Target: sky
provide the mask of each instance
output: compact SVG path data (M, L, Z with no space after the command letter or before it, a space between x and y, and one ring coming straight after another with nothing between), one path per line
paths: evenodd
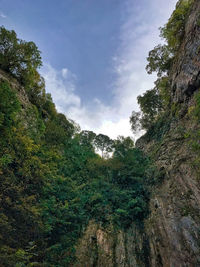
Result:
M129 118L133 110L138 111L137 96L142 94L147 90L153 88L156 76L147 74L145 70L147 56L149 51L162 41L159 36L159 27L164 25L167 21L175 7L177 0L56 0L0 0L0 25L4 25L9 30L15 30L19 38L29 41L34 41L41 52L43 61L43 66L40 70L41 75L45 78L47 92L51 94L58 111L63 113L69 118L79 124L82 130L91 130L97 133L102 133L114 138L120 135L133 137L130 127Z

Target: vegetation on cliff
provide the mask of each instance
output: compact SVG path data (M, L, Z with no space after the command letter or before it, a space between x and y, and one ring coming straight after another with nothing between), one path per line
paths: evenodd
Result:
M173 116L173 106L171 102L170 71L175 60L183 39L185 35L185 24L189 15L193 0L179 0L174 11L171 16L167 23L164 27L160 28L160 35L164 40L164 45L158 44L154 49L149 52L147 59L148 63L146 67L147 73L152 74L153 72L157 73L158 78L155 82L155 86L152 90L147 90L143 95L138 96L138 103L142 112L133 112L130 118L130 121L133 131L137 131L143 129L147 130L147 133L153 137L162 123L163 121L165 125L166 118L168 118L171 112ZM161 127L161 136L167 131L167 127Z
M115 141L102 134L97 135L90 131L80 131L78 126L62 114L58 113L50 95L45 92L45 82L37 70L42 64L40 53L36 45L32 42L26 42L17 38L16 33L0 27L0 68L4 71L0 83L0 130L1 134L0 143L1 147L0 158L0 261L3 266L69 266L74 261L76 242L91 219L95 220L103 225L112 224L119 228L127 229L133 221L141 226L148 213L148 207L150 186L157 183L162 174L157 174L150 159L145 156L142 151L136 149L131 138L118 137ZM169 128L172 117L176 110L171 102L170 87L170 69L175 60L184 35L185 25L192 1L180 0L168 23L161 30L161 35L166 41L164 45L158 45L149 53L147 69L148 73L157 72L158 78L153 89L138 97L138 102L141 108L141 113L133 112L130 120L133 131L143 128L147 130L148 135L160 141ZM196 107L191 112L194 118L199 121L199 95L196 94ZM21 89L17 90L13 86L13 76L19 82ZM27 100L22 103L20 95L24 89ZM195 142L194 146L199 150L199 143ZM101 152L102 157L97 154L97 150ZM113 155L108 157L109 153Z
M112 140L108 137L102 134L97 135L90 131L79 131L76 124L57 112L50 95L45 92L45 84L43 78L39 75L38 70L42 63L39 51L34 43L19 40L14 31L9 31L1 26L0 31L0 67L4 70L0 83L0 129L1 133L0 172L0 261L2 266L69 266L74 259L76 243L90 219L96 220L104 225L112 223L121 228L126 228L134 221L141 225L148 212L148 203L149 195L148 184L153 181L154 173L150 160L144 156L142 152L135 148L131 138L120 137L116 140ZM12 85L18 82L11 77L16 78L20 84L17 91ZM21 97L25 89L26 100L22 104ZM97 154L95 150L101 151L102 157ZM106 156L112 151L112 157Z

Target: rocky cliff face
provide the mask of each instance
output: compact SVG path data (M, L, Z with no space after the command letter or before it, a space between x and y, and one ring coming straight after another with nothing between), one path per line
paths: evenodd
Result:
M173 67L171 71L171 75L172 81L171 85L172 91L172 97L174 102L187 102L192 96L195 91L199 89L200 83L200 2L197 0L195 0L190 15L185 26L185 37L179 50L179 54Z
M154 190L153 195L150 201L150 216L145 223L145 230L149 238L151 266L168 266L172 267L193 266L200 266L200 230L200 194L199 179L196 171L191 165L193 157L189 147L182 134L183 127L191 127L190 122L183 119L182 125L174 125L171 129L167 136L162 142L157 153L157 162L158 166L164 168L166 172L164 180L160 186Z
M168 131L160 141L154 140L145 136L138 140L137 146L153 157L159 169L165 172L165 176L162 182L154 188L150 202L150 214L144 225L144 229L140 230L133 224L127 232L118 231L112 228L108 229L103 228L97 224L91 222L86 231L77 248L77 254L79 261L78 266L132 266L173 267L196 267L200 266L200 179L198 171L193 165L196 157L185 135L188 129L193 132L198 131L199 124L192 120L189 114L190 109L194 104L194 95L199 92L200 84L200 0L195 0L191 12L186 24L185 33L185 37L183 41L177 58L171 71L171 89L172 103L177 109Z
M75 266L87 267L100 266L111 267L115 266L118 267L139 266L137 267L149 266L149 249L147 237L144 231L144 229L140 229L134 224L125 232L116 229L111 225L105 228L98 224L93 221L89 223L89 225L86 230L77 247L77 257L78 261Z
M186 24L185 35L179 54L171 72L172 105L179 106L177 116L171 124L169 132L164 136L163 140L157 143L150 141L145 146L142 139L138 142L138 146L142 146L144 150L148 153L155 151L156 164L165 170L166 176L162 183L154 192L150 204L150 216L145 223L145 230L149 238L150 250L150 258L151 266L181 267L186 266L200 266L200 183L198 171L192 166L196 156L184 134L189 131L197 132L198 126L196 121L192 121L190 116L189 111L194 104L194 95L199 92L200 84L200 26L199 22L200 16L200 1L195 1L190 15Z

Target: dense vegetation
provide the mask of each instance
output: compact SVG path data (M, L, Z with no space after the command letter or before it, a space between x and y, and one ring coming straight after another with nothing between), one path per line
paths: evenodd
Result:
M104 225L112 223L117 227L126 229L133 221L141 225L148 212L149 187L154 181L154 170L149 159L144 156L142 152L135 148L131 138L120 137L116 140L112 140L108 137L102 134L97 135L90 131L79 131L76 124L57 112L50 95L46 94L44 81L37 71L42 64L39 51L34 43L19 40L14 31L9 31L1 26L0 31L0 66L4 71L3 76L10 78L0 80L0 130L1 134L0 143L1 147L0 156L0 266L63 266L69 266L74 259L76 242L81 235L83 229L91 219L95 220ZM13 77L22 85L18 90L12 87L11 81L17 84ZM22 101L23 89L28 98ZM101 158L94 150L101 151ZM108 156L112 151L112 157Z
M184 136L188 142L188 148L194 152L195 153L195 157L192 161L191 164L196 173L197 173L198 179L200 179L200 126L199 128L200 122L200 92L197 92L195 95L193 104L189 109L187 114L187 118L188 120L196 125L195 130L195 131L192 129L187 129L184 134Z

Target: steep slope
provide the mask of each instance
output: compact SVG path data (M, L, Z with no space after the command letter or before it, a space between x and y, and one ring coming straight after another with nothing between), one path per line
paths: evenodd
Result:
M173 267L200 267L200 205L199 142L200 138L199 134L200 124L198 111L200 87L200 2L196 0L193 4L188 18L185 25L185 33L180 48L170 72L171 102L168 117L170 121L168 129L164 131L162 138L157 138L148 133L138 140L136 145L152 158L163 175L162 180L156 183L152 190L152 195L150 201L150 215L145 221L143 230L139 230L134 224L125 232L112 229L104 229L99 225L91 223L78 245L77 253L80 263L76 266L132 266ZM163 129L156 129L162 132ZM196 115L194 115L196 109Z
M151 216L146 222L146 231L149 237L151 266L181 267L186 266L200 266L200 179L198 167L194 164L198 156L198 152L193 150L192 142L199 142L199 137L189 134L199 132L199 120L193 118L191 111L196 108L196 95L199 94L200 84L200 55L199 51L200 43L200 27L199 23L200 13L200 1L195 1L190 15L187 21L185 29L185 37L183 41L177 58L171 71L171 86L172 106L176 107L169 131L159 143L152 140L145 141L145 137L140 139L137 145L145 150L149 155L154 151L154 157L156 162L159 167L165 170L166 175L162 183L154 192L150 204Z

